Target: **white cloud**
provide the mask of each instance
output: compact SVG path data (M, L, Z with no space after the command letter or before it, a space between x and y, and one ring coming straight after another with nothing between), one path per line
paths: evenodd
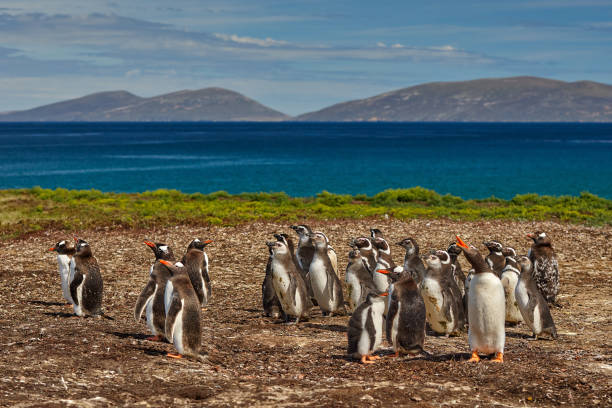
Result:
M242 44L255 45L263 47L280 46L286 45L289 43L285 41L275 40L271 38L267 38L263 39L251 37L241 37L237 35L233 34L231 35L219 33L212 34L217 38L226 41Z
M386 44L383 42L378 42L375 44L379 47L384 48L386 47Z
M443 45L445 46L430 47L431 49L443 51L454 51L458 50L454 47L450 45Z
M394 44L390 47L397 49L401 48L405 48L405 46L399 43L396 43Z

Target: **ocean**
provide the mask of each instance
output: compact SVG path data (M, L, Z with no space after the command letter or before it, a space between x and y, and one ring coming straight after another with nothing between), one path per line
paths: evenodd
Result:
M324 190L344 194L373 194L389 189L419 186L468 199L494 196L508 199L517 194L578 195L584 190L612 200L612 124L505 123L280 123L0 123L0 189L40 186L45 188L92 189L117 192L139 192L163 188L205 193L224 190L230 193L283 191L292 196L312 196Z

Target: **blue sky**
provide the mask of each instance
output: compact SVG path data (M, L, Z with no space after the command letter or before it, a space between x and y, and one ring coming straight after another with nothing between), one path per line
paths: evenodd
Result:
M58 0L1 0L0 10L0 111L23 109L100 91L125 89L141 96L151 96L178 90L220 86L240 92L278 110L291 114L305 113L336 103L427 82L524 75L540 76L570 81L586 79L612 84L612 0L458 1L336 1L330 0L254 1L140 0L118 1Z

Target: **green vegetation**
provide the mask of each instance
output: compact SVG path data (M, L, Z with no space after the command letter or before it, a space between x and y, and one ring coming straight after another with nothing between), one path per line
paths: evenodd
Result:
M44 189L36 187L31 189L0 190L0 237L6 238L49 228L72 230L100 227L146 228L179 224L233 225L258 220L269 220L295 222L305 219L361 218L388 215L399 219L420 218L446 218L456 220L501 219L538 220L552 220L593 225L612 225L612 201L585 192L578 196L541 196L534 194L518 195L509 201L493 197L477 200L466 200L450 195L443 195L420 187L385 191L373 196L359 195L337 195L325 191L311 198L293 198L284 193L246 193L234 195L222 191L205 195L200 193L186 194L173 190L159 190L137 194L119 193L105 193L95 190Z

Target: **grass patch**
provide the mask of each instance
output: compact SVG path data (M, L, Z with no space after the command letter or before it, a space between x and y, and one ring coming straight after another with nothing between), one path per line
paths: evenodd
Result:
M115 227L144 228L169 226L179 224L204 225L233 225L259 220L294 222L304 219L351 219L388 215L399 219L422 218L447 218L456 220L500 219L523 220L552 220L593 225L612 225L612 201L585 192L578 196L541 196L534 194L518 195L508 201L494 197L476 200L466 200L450 195L444 195L419 187L404 189L387 190L372 196L360 195L337 195L325 191L314 197L293 198L284 193L245 193L233 195L223 191L207 194L185 194L175 190L158 190L135 194L125 193L106 193L96 190L70 190L59 188L54 190L35 187L30 189L0 190L0 237L9 238L49 228L72 230L110 226Z

